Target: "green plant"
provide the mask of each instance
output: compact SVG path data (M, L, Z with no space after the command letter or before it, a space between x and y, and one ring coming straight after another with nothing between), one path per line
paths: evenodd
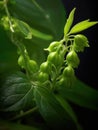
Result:
M80 106L90 108L88 109L98 110L98 105L97 101L98 97L98 91L94 90L95 89L89 87L80 81L75 75L75 70L78 66L80 62L79 58L78 53L84 51L85 47L89 47L89 43L87 37L82 34L81 32L97 24L97 21L91 21L88 19L78 23L73 26L74 15L76 8L71 11L65 25L62 22L60 30L53 25L51 20L54 18L54 14L50 15L51 10L46 10L49 14L45 13L42 7L47 8L46 1L38 1L32 0L28 2L27 0L23 1L15 0L4 0L0 2L1 15L0 13L1 21L0 23L4 28L12 42L17 48L17 57L19 67L15 67L18 65L14 65L16 72L7 77L0 90L1 91L0 98L0 110L4 115L6 114L5 120L9 120L17 122L20 121L27 120L27 122L32 120L32 124L36 127L31 129L45 129L44 126L35 125L34 118L32 117L34 113L41 114L40 116L46 121L49 128L56 129L75 129L79 130L82 129L78 121L77 117L75 113L70 105L69 101L79 105ZM30 19L27 15L32 12L27 11L24 17L22 15L20 11L20 15L17 9L22 10L20 9L28 4L30 8L31 3L35 12L38 10L36 17L34 17L33 11L31 15L34 21L30 23ZM59 3L62 9L61 13L61 17L65 19L65 14L61 2L58 0L54 5ZM46 20L44 24L38 21L40 20L43 21L44 19ZM51 8L51 2L47 0ZM25 4L21 8L19 5ZM47 27L47 22L51 26ZM64 33L62 33L62 28L64 28ZM31 120L27 119L25 118L31 118ZM44 16L40 16L41 13Z

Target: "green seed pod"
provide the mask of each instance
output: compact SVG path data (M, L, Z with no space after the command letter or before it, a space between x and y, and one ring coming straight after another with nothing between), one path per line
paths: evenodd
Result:
M38 66L36 62L37 61L31 60L29 60L29 64L28 68L29 66L29 71L36 72L37 72L38 68Z
M65 77L69 77L69 78L73 76L74 76L74 68L73 70L72 66L68 66L64 68L63 73L64 78Z
M74 41L73 47L75 51L80 52L80 51L83 52L85 47L89 47L88 41L87 37L81 34L79 34L75 36Z
M20 55L18 59L18 64L22 67L20 68L25 68L25 64L24 59L22 55Z
M40 71L42 72L49 73L51 70L51 64L50 63L46 61L47 62L43 62L40 66Z
M77 68L80 62L80 61L76 52L75 51L71 51L67 54L66 58L66 62L67 60L68 65L72 66L73 68Z
M50 46L46 49L50 52L53 52L57 50L58 46L60 43L61 42L55 41L50 44Z
M61 58L61 54L60 56L57 52L52 52L48 55L48 59L47 59L50 63L55 65L56 67L62 65L62 64L64 60L62 56Z
M41 72L40 72L38 76L38 80L43 83L44 82L48 80L49 79L49 75L47 73Z

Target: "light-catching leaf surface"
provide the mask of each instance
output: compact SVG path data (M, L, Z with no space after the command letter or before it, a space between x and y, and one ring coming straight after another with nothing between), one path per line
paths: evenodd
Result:
M37 105L39 108L39 110L44 119L46 120L49 125L50 126L56 129L61 129L65 128L68 129L68 128L73 130L76 127L74 121L72 121L72 118L68 112L64 110L64 109L61 105L56 99L54 95L51 91L46 88L42 87L37 87L35 88L34 89L34 94L35 100L37 104Z
M10 6L9 7L10 11L13 16L17 17L22 20L26 22L34 28L41 31L42 32L51 34L57 39L61 38L61 37L63 33L63 29L65 22L66 19L64 5L63 7L62 1L58 0L55 1L51 0L15 0L15 4L13 4Z
M69 33L71 34L78 33L91 27L95 25L96 24L98 24L98 22L96 21L90 21L88 20L90 19L86 20L80 22L73 26Z
M1 110L3 107L3 110L10 111L16 111L31 107L34 105L33 102L33 86L30 82L28 78L21 72L14 74L7 78L7 79L3 87L1 88L0 101L2 105L2 106L0 106L1 107L2 107Z
M15 23L16 24L18 29L19 29L19 34L21 32L24 36L26 39L33 39L31 38L35 37L45 40L51 40L54 38L50 35L48 35L37 30L30 27L27 23L22 21L23 20L14 19Z
M77 79L73 87L71 88L67 88L63 86L62 85L62 89L60 89L60 95L66 100L68 100L82 107L84 107L95 110L98 110L98 90L96 90L90 87L84 83Z
M65 37L66 35L69 31L72 25L74 18L75 8L74 8L69 15L69 16L66 23L65 22L64 32Z

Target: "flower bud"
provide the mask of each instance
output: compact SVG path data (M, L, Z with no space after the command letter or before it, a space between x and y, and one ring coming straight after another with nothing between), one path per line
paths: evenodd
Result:
M76 52L75 51L71 51L67 54L66 58L66 62L67 60L68 65L72 66L73 68L77 68L79 64L80 61Z
M51 70L51 64L50 63L46 61L47 62L43 62L40 66L40 71L42 72L49 73Z
M79 34L75 36L74 41L73 47L75 51L80 52L80 51L83 52L85 47L89 47L88 41L87 37L81 34Z
M29 60L29 66L28 64L29 70L29 71L36 72L37 72L38 68L38 66L36 62L37 61L31 60Z
M49 75L47 73L41 72L40 72L38 76L38 80L43 83L44 82L48 80L49 79Z
M25 68L25 63L24 59L22 55L20 55L18 59L18 64L22 67L20 68Z
M68 66L64 68L63 73L64 78L65 77L69 77L69 78L73 76L74 76L74 68L73 70L72 66Z
M62 59L64 58L60 56L62 55L60 55L56 52L52 52L48 55L48 59L47 59L50 63L55 65L56 67L62 65L64 59Z
M53 52L57 50L58 46L60 43L61 42L55 41L53 42L52 42L48 48L46 50L50 51L48 52Z
M59 85L63 87L69 88L73 85L73 81L75 81L71 78L67 77L66 78L62 76L62 77L59 82Z

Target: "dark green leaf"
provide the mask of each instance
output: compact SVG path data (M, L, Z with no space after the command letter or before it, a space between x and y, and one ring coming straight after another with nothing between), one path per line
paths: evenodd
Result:
M11 14L16 17L17 17L25 22L26 22L32 27L40 31L41 32L43 32L47 34L47 33L51 35L57 39L61 38L61 37L63 33L63 29L65 22L66 18L65 17L65 10L63 5L61 1L62 0L55 0L57 1L49 0L15 0L16 4L9 5L9 9Z
M77 118L73 110L66 100L65 100L58 94L55 95L55 96L57 100L65 110L66 112L67 110L67 112L76 124L78 127L78 123Z
M0 100L0 104L1 102L0 106L2 106L1 110L2 109L8 111L16 111L30 107L34 105L33 102L33 86L28 79L23 73L18 73L14 74L8 77L4 85L1 89Z
M35 36L31 39L33 40L23 40L23 43L26 43L27 47L27 50L29 50L30 57L38 62L38 64L40 64L45 60L46 56L46 54L44 50L43 49L48 47L51 41L56 40L61 39L61 38L63 34L63 30L66 19L65 10L63 5L61 1L59 0L54 1L52 0L16 0L14 4L8 4L8 8L12 16L19 19L20 20L26 23L32 28L32 32ZM51 37L51 36L54 38L53 40Z
M61 105L56 99L53 93L51 92L47 89L43 87L36 87L34 90L35 102L36 100L37 105L39 108L39 110L44 119L46 120L48 124L54 128L56 128L61 129L65 127L66 129L70 128L71 129L72 127L72 130L75 128L73 127L76 127L74 122L73 122L71 117L70 119L69 113L66 111L64 109ZM70 126L69 124L70 122Z
M18 27L19 31L24 35L26 39L32 39L32 37L36 37L44 40L51 40L54 38L50 35L48 35L41 32L37 30L32 28L26 23L20 20L16 19L14 19L15 22L17 26L15 27Z
M94 21L90 22L89 19L87 20L83 20L85 21L80 22L73 26L69 33L69 34L78 33L91 27L97 24L98 22L96 21Z
M68 100L80 106L85 107L91 109L98 110L98 91L90 87L84 83L77 79L73 87L71 88L67 88L63 86L62 87L60 90L60 95L66 100Z
M64 35L66 36L70 29L72 25L74 19L74 15L75 11L76 8L74 8L70 13L66 23L64 29Z

